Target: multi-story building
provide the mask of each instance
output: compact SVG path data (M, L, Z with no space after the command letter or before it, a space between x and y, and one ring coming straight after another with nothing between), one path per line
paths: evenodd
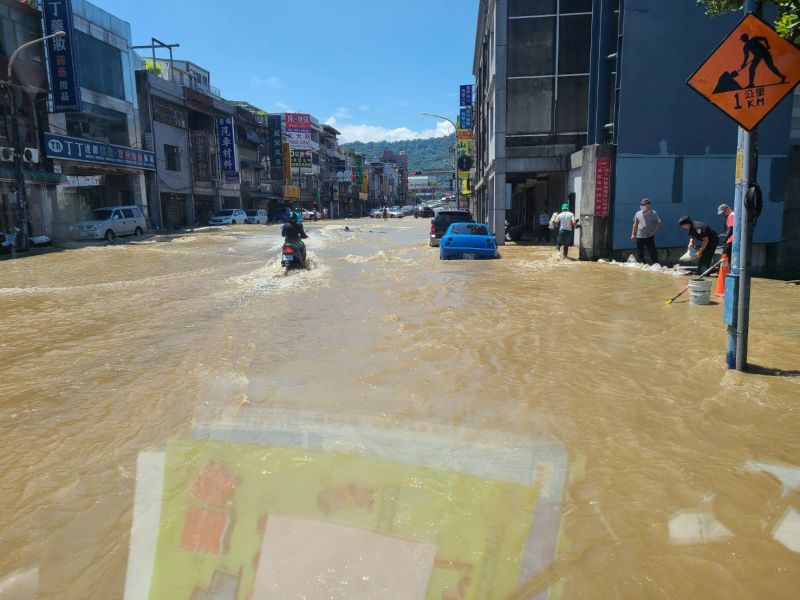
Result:
M327 207L331 218L336 218L343 215L343 205L347 203L343 193L345 191L341 184L341 174L345 168L345 159L339 147L337 138L341 133L330 125L322 124L320 131L320 206Z
M661 247L685 247L686 235L675 223L683 213L717 225L716 205L732 201L736 145L736 126L686 85L686 80L742 16L736 14L710 19L694 0L550 0L535 2L508 0L480 0L473 68L476 79L476 167L473 210L496 231L503 231L503 219L531 227L537 214L554 210L568 200L584 224L577 241L585 258L627 252L634 246L630 238L631 219L641 197L649 197L664 222L657 241ZM780 242L786 184L790 103L785 101L761 124L759 179L767 202L755 233L756 244ZM598 177L604 178L598 192Z
M236 110L236 126L237 152L239 163L239 171L241 179L242 205L245 209L263 208L269 210L270 191L268 162L267 157L267 112L248 103L240 101L228 101Z
M405 151L401 151L397 153L385 149L381 157L381 161L385 164L392 165L396 169L397 175L396 190L394 194L394 204L405 205L407 202L409 186L408 157Z
M68 28L71 20L74 26L70 32L80 86L80 100L72 110L67 109L49 114L48 133L44 134L44 151L53 163L53 170L67 180L58 186L52 219L53 236L57 238L67 237L76 221L86 216L93 208L116 205L137 204L147 215L147 199L145 173L155 170L154 156L142 147L138 100L134 73L141 65L139 57L131 50L131 33L129 23L84 0L73 0L70 18L62 12L57 15L65 21L58 24ZM50 77L59 81L59 90L64 90L60 64L54 73L51 67ZM56 55L56 46L50 46L51 57ZM60 10L67 7L66 3L58 2Z
M453 184L454 179L452 170L431 170L427 171L415 171L408 179L409 192L414 195L417 201L425 201L438 199L444 197L450 197L454 195Z
M52 215L58 208L57 203L56 186L63 178L45 167L45 161L40 146L40 131L47 131L48 117L47 110L48 80L42 45L35 45L18 55L14 64L12 79L18 92L14 100L25 156L24 174L27 200L27 227L31 235L52 235ZM11 114L8 95L0 91L0 106L2 113L0 120L0 206L0 233L11 232L21 224L17 208ZM6 74L10 56L19 46L42 36L40 12L26 3L13 0L0 0L0 27L3 33L0 37L0 70Z

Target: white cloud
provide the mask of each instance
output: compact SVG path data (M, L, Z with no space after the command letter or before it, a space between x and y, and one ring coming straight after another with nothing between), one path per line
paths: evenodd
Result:
M271 76L264 78L258 76L254 74L250 78L249 84L252 89L257 89L261 90L266 89L280 89L284 85L281 79L276 76Z
M349 108L345 107L338 107L334 113L335 118L347 120L352 118L352 114Z
M365 104L366 105L362 105L358 106L358 110L362 111L363 112L368 112L372 109L371 108L370 106Z
M400 127L392 129L374 125L364 124L339 124L335 115L328 118L325 123L337 129L341 132L340 142L344 143L356 141L366 142L379 141L400 141L414 139L426 139L449 136L453 133L453 126L446 121L436 121L435 128L415 131L407 127Z

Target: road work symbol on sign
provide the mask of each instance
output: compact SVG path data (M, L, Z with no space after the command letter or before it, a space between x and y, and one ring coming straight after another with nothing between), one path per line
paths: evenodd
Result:
M800 81L800 50L777 34L768 24L749 12L689 79L686 83L746 129L751 131Z

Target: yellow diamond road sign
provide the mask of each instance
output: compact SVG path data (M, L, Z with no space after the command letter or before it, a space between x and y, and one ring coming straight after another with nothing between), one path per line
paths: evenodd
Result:
M800 49L778 35L773 28L749 12L689 79L687 84L732 118L745 129L752 130L800 81Z

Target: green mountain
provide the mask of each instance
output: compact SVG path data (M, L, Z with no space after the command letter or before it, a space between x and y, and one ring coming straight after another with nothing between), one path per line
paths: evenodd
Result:
M453 169L453 155L451 151L455 144L455 135L444 137L425 139L421 139L393 142L354 142L342 145L365 155L368 160L379 160L385 149L398 153L404 150L408 156L410 172L440 169Z

